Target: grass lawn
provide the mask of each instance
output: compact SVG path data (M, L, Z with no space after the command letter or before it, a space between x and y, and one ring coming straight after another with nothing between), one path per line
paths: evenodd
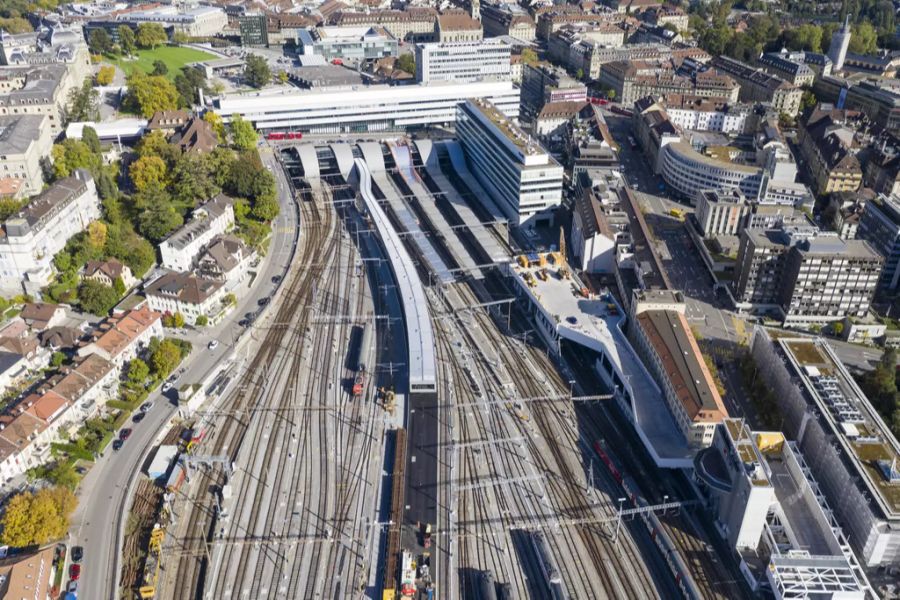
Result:
M149 74L153 69L153 63L157 60L162 60L168 68L167 78L172 79L179 73L182 66L188 63L217 58L214 55L191 48L172 46L162 46L154 50L138 50L132 60L127 60L123 57L115 57L110 60L127 74L131 74L137 68Z

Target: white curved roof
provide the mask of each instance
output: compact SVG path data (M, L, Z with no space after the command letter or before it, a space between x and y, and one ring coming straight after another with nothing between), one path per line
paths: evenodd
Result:
M410 392L435 390L436 382L435 341L425 291L413 262L401 240L387 218L372 190L372 177L365 160L355 158L354 163L358 178L359 190L382 241L390 262L402 303L407 336Z

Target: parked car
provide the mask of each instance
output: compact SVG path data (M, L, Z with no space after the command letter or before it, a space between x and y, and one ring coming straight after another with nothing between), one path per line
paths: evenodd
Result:
M138 412L133 415L132 420L134 423L138 423L144 419L146 415L146 413L142 412Z
M123 441L127 440L130 436L132 432L132 430L128 428L124 428L126 429L122 429L119 433L119 439Z
M173 385L171 382L167 381L162 385L161 390L164 394L165 393L172 389Z
M77 580L73 580L71 581L70 581L67 587L67 592L71 594L76 594L78 589L78 582Z
M270 302L270 298L268 297L263 297L265 298L261 298L257 301L259 306L264 306L268 304Z
M280 275L276 275L271 278L272 283L278 283L281 281L281 277Z
M77 581L80 576L81 566L78 564L72 564L69 571L70 579L73 581Z
M154 404L152 401L147 401L141 405L139 410L142 412L147 412L153 408Z
M124 444L124 441L120 439L117 439L113 441L112 446L113 450L116 451L120 450Z
M74 563L77 563L81 561L83 557L83 547L79 546L74 546L71 550L71 558Z
M218 340L213 340L209 342L208 347L209 350L214 350L219 344Z

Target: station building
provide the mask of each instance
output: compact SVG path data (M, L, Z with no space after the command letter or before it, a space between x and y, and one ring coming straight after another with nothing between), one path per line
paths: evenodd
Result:
M593 353L595 370L611 391L613 398L633 424L640 438L657 465L663 468L690 468L697 448L690 445L671 410L666 394L646 367L626 335L627 316L610 293L593 295L561 259L558 253L522 255L506 267L517 292L535 321L535 329L551 349L561 352L563 344L575 344ZM668 299L656 304L651 302L642 306L641 310L670 307Z

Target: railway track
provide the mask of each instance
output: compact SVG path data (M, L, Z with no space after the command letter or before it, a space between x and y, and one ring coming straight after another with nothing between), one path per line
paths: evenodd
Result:
M344 590L364 583L367 561L356 540L373 533L364 520L365 502L357 501L369 492L372 470L379 454L373 449L379 438L371 430L378 420L375 402L345 402L349 396L340 384L350 372L342 359L353 323L336 315L365 315L365 284L356 275L356 255L340 225L331 206L318 202L302 202L304 236L297 266L288 280L284 298L258 350L227 407L234 411L266 407L245 419L229 417L217 425L201 452L228 453L243 471L233 479L238 490L228 523L213 525L212 512L198 499L191 509L171 598L265 597L314 597L323 593L344 598ZM221 472L210 472L192 489L201 493L224 482ZM196 547L212 541L214 551L210 557ZM371 397L371 383L364 398Z

